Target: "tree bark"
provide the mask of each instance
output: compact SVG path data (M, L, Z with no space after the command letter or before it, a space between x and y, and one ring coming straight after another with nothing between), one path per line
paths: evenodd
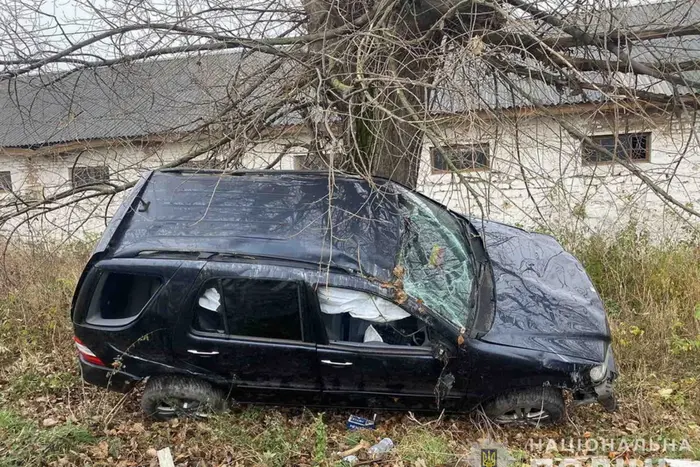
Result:
M365 176L382 176L411 187L416 187L422 150L430 85L439 62L440 44L445 33L468 38L475 32L488 29L494 21L494 11L480 4L450 0L424 0L387 2L367 0L337 2L326 0L305 0L305 8L309 17L308 28L312 34L346 25L364 16L370 19L352 42L344 42L344 38L315 43L313 51L321 56L321 73L328 103L340 116L344 147L340 154L323 157L326 166Z
M350 159L339 162L353 171L363 174L384 177L411 187L416 187L423 143L425 118L427 111L428 89L423 83L429 83L434 72L436 59L429 50L418 51L399 46L381 60L390 70L379 84L371 86L350 107L350 116L347 126L348 151L345 156Z

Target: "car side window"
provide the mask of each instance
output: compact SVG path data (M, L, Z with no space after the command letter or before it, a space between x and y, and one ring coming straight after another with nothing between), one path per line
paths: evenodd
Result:
M202 290L197 300L193 328L199 331L239 336L294 340L302 340L301 301L300 287L298 283L278 280L238 278L225 278L208 282Z
M394 345L417 346L428 345L428 341L425 324L395 304L384 299L364 292L347 289L329 287L318 290L320 310L329 341L358 343L368 345Z
M295 340L302 340L301 308L300 303L300 288L298 283L284 281L261 279L223 279L221 282L226 311L229 333L234 335L256 337Z
M134 320L163 284L159 277L137 274L130 274L112 271L104 271L99 279L89 306L86 322L91 324L114 325L122 325Z
M224 314L224 309L221 298L219 280L211 280L203 288L198 297L195 306L195 313L193 327L196 331L223 334L227 332Z

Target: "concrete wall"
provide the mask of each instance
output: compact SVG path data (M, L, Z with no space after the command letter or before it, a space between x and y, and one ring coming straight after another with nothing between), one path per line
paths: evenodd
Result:
M109 184L119 185L127 183L149 168L153 168L183 155L198 143L191 142L147 144L137 143L116 142L73 151L62 148L56 152L46 151L39 153L21 153L6 151L0 158L0 170L12 170L13 193L3 193L2 204L15 200L15 206L10 208L6 206L0 211L0 215L6 215L22 207L72 189L71 171L74 166L108 166L110 175ZM83 200L79 204L62 207L60 202L46 206L47 212L43 215L32 217L22 216L4 224L0 230L1 236L7 236L11 233L24 239L33 240L48 236L56 240L68 239L75 236L82 238L99 235L125 195L122 193L111 197L97 197Z
M691 234L693 226L653 192L652 188L618 164L586 165L582 163L581 144L566 133L553 117L529 117L512 120L468 122L441 126L438 137L442 144L486 143L490 145L491 161L489 170L462 171L458 174L432 173L430 157L431 142L424 144L418 190L458 211L527 227L588 234L595 232L612 232L635 221L659 238L684 238ZM110 172L110 183L121 184L132 180L141 172L181 157L203 142L197 141L166 143L116 143L81 151L39 155L0 154L0 170L12 171L13 190L28 203L70 188L70 172L74 165L108 165ZM596 115L577 115L565 117L572 123L589 134L652 131L650 161L634 163L654 183L688 206L700 209L700 148L692 122L619 117L612 120ZM30 240L48 235L57 239L98 235L123 198L122 194L111 199L91 199L74 206L53 210L22 225L18 232ZM308 143L309 135L298 134L261 142L243 158L239 165L244 168L265 168L277 161L285 145ZM294 170L294 158L306 151L300 147L292 147L275 165L276 169ZM0 234L7 236L18 224L18 219L1 226ZM0 193L4 204L12 194ZM227 156L225 150L218 158Z
M425 144L419 180L419 190L458 211L510 223L528 227L590 234L612 232L634 221L660 239L689 235L693 228L686 220L688 215L677 215L683 210L670 208L668 203L654 193L653 184L667 192L687 207L700 208L700 149L695 128L691 122L634 118L614 119L617 124L597 115L568 116L566 120L590 135L632 132L651 132L651 152L649 161L634 163L651 181L647 184L618 163L583 164L581 143L570 136L553 118L535 117L476 126L463 125L444 129L441 135L445 141L456 143L485 142L490 143L492 158L490 170L465 171L458 174L434 174L430 167L430 144ZM466 189L468 183L472 192Z

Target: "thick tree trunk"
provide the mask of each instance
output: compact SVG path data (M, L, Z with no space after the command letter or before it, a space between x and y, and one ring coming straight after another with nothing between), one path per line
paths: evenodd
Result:
M417 60L415 53L397 48L391 55L386 57L386 63L390 63L390 71L380 83L362 96L358 103L352 104L358 111L349 113L356 116L348 121L348 157L352 160L346 161L344 165L367 174L388 178L411 187L416 186L423 143L426 108L428 93L427 87L422 84L429 82L436 60L426 55ZM409 60L409 52L413 58Z
M481 6L459 3L463 10L444 17L458 0L427 0L386 4L384 12L373 11L376 6L372 0L351 0L344 2L333 2L329 0L306 0L305 7L309 17L308 30L312 33L340 27L365 16L371 16L366 34L358 34L352 42L343 42L342 38L334 41L320 42L313 45L323 64L318 70L324 75L318 88L325 87L328 102L344 122L342 135L334 139L343 141L344 147L340 154L320 156L324 165L368 177L374 175L388 178L411 187L416 187L427 115L428 90L437 66L442 31L433 27L441 20L445 20L445 27L452 31L468 25L470 31L458 30L457 34L468 35L475 30L475 24L483 21L475 16ZM327 126L313 134L327 133Z

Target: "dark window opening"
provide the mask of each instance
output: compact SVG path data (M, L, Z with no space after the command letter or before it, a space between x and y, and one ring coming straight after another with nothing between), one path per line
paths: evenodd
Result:
M361 291L331 287L326 287L318 290L319 305L323 322L327 336L330 341L355 343L367 345L393 345L420 346L426 343L427 338L424 323L404 310L398 305L380 297Z
M271 280L225 279L221 281L227 316L229 333L234 335L293 340L302 340L301 326L299 285L296 283Z
M321 313L329 341L349 342L370 345L385 345L418 346L428 345L425 325L413 316L391 322L379 323L353 317L347 313L329 314Z
M301 317L301 297L299 283L261 279L222 279L209 281L197 298L193 328L198 331L249 337L295 340L303 341Z
M96 289L90 304L88 316L86 321L99 324L105 321L117 321L109 324L115 325L135 317L141 312L149 301L156 293L161 285L161 280L157 277L128 274L113 272L103 272L97 284Z
M0 191L12 191L12 181L11 172L9 171L0 171Z
M110 175L108 166L77 166L72 168L71 173L71 181L73 188L86 185L108 182Z
M227 333L224 315L224 308L222 304L220 289L218 280L212 280L207 283L199 295L195 307L195 314L193 326L194 330L204 332L223 334Z
M630 161L642 161L649 160L651 147L651 133L627 133L616 135L604 135L592 136L591 139L596 146L584 142L583 149L583 162L589 164L594 164L604 162L612 162L616 159L620 159ZM611 154L602 153L597 148L598 145L610 152Z
M461 145L431 148L431 155L433 172L448 172L453 169L448 162L448 159L456 170L469 170L488 169L490 161L490 151L489 144L485 143L481 144L477 144Z

